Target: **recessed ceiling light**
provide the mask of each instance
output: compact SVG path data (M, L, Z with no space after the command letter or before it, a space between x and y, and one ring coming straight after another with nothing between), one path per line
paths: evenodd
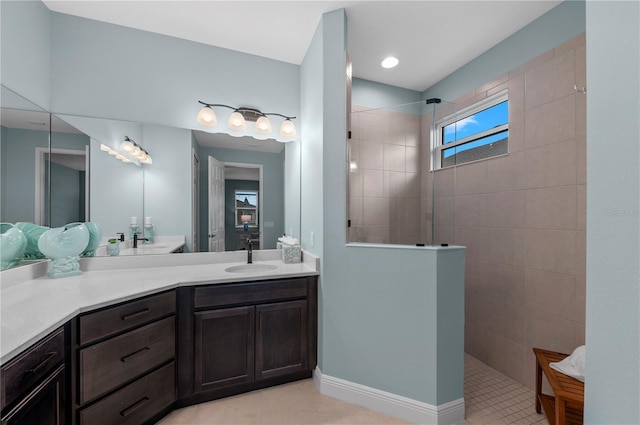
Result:
M381 66L384 68L392 68L398 65L399 61L396 57L390 56L388 57L387 57L381 62Z

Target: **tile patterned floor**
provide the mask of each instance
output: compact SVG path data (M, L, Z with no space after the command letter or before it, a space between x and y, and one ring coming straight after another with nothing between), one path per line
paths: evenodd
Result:
M464 390L466 419L464 425L506 425L543 424L547 423L545 415L535 413L535 396L534 391L529 389L504 375L471 356L465 354L465 386Z
M156 425L252 425L272 424L311 425L315 424L336 425L392 425L409 424L409 422L318 394L312 379L308 379L271 388L231 397L176 410ZM465 381L466 425L546 424L544 415L535 414L534 395L532 391L494 370L473 357L465 355Z

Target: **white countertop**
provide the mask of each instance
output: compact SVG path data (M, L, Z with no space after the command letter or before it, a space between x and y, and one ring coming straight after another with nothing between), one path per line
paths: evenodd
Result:
M230 266L246 264L246 251L211 253L152 255L140 257L110 257L81 259L82 275L56 279L51 279L45 276L36 277L44 268L41 263L26 267L38 268L40 272L33 271L31 276L23 270L14 275L27 276L27 280L16 279L4 271L0 276L3 285L0 290L1 322L0 345L0 363L4 364L25 349L78 314L84 312L181 286L238 282L317 275L319 270L318 259L307 252L303 253L303 263L285 264L280 259L280 250L254 251L254 263L275 265L275 269L258 273L231 273L224 270Z
M173 253L186 245L186 240L185 236L155 236L152 243L147 243L144 241L139 241L137 248L133 248L133 241L130 239L122 242L118 242L119 246L119 255L123 256L130 255L147 255L166 254ZM94 255L98 257L105 256L109 256L107 248L109 238L103 237L100 245Z

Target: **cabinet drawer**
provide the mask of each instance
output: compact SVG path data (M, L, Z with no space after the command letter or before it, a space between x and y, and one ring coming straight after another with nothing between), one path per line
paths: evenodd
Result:
M307 297L307 283L306 279L291 279L285 280L222 285L215 285L196 288L194 292L194 306L196 309L229 305L250 304L295 298Z
M13 360L1 368L1 409L12 403L22 394L23 394L50 372L64 360L64 329L60 328Z
M172 316L108 340L80 350L79 357L80 379L80 403L83 404L148 371L175 356L175 318Z
M117 424L121 425L132 424L140 424L144 423L169 406L176 400L175 387L175 363L172 362L134 382L97 403L81 411L79 415L80 424L93 425L97 424L106 425Z
M176 311L175 291L171 291L135 301L129 302L103 310L85 315L79 318L80 346L132 328Z

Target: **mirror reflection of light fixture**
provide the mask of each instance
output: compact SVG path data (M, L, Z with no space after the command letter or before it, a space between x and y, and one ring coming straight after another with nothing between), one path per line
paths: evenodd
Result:
M110 155L115 157L125 163L152 164L152 159L148 152L127 136L125 136L119 147L120 151L117 151L103 144L100 145L100 150L106 152Z
M198 101L203 107L199 112L197 118L197 122L203 126L214 127L217 123L217 118L212 107L223 107L234 111L230 116L228 122L229 129L233 132L237 133L246 129L246 121L255 122L254 130L257 135L268 136L272 131L272 126L271 122L267 116L278 116L285 119L280 128L280 134L287 142L296 135L296 129L292 120L297 117L283 115L278 113L265 113L253 108L243 107L235 108L231 106L222 104L211 104L200 101Z

